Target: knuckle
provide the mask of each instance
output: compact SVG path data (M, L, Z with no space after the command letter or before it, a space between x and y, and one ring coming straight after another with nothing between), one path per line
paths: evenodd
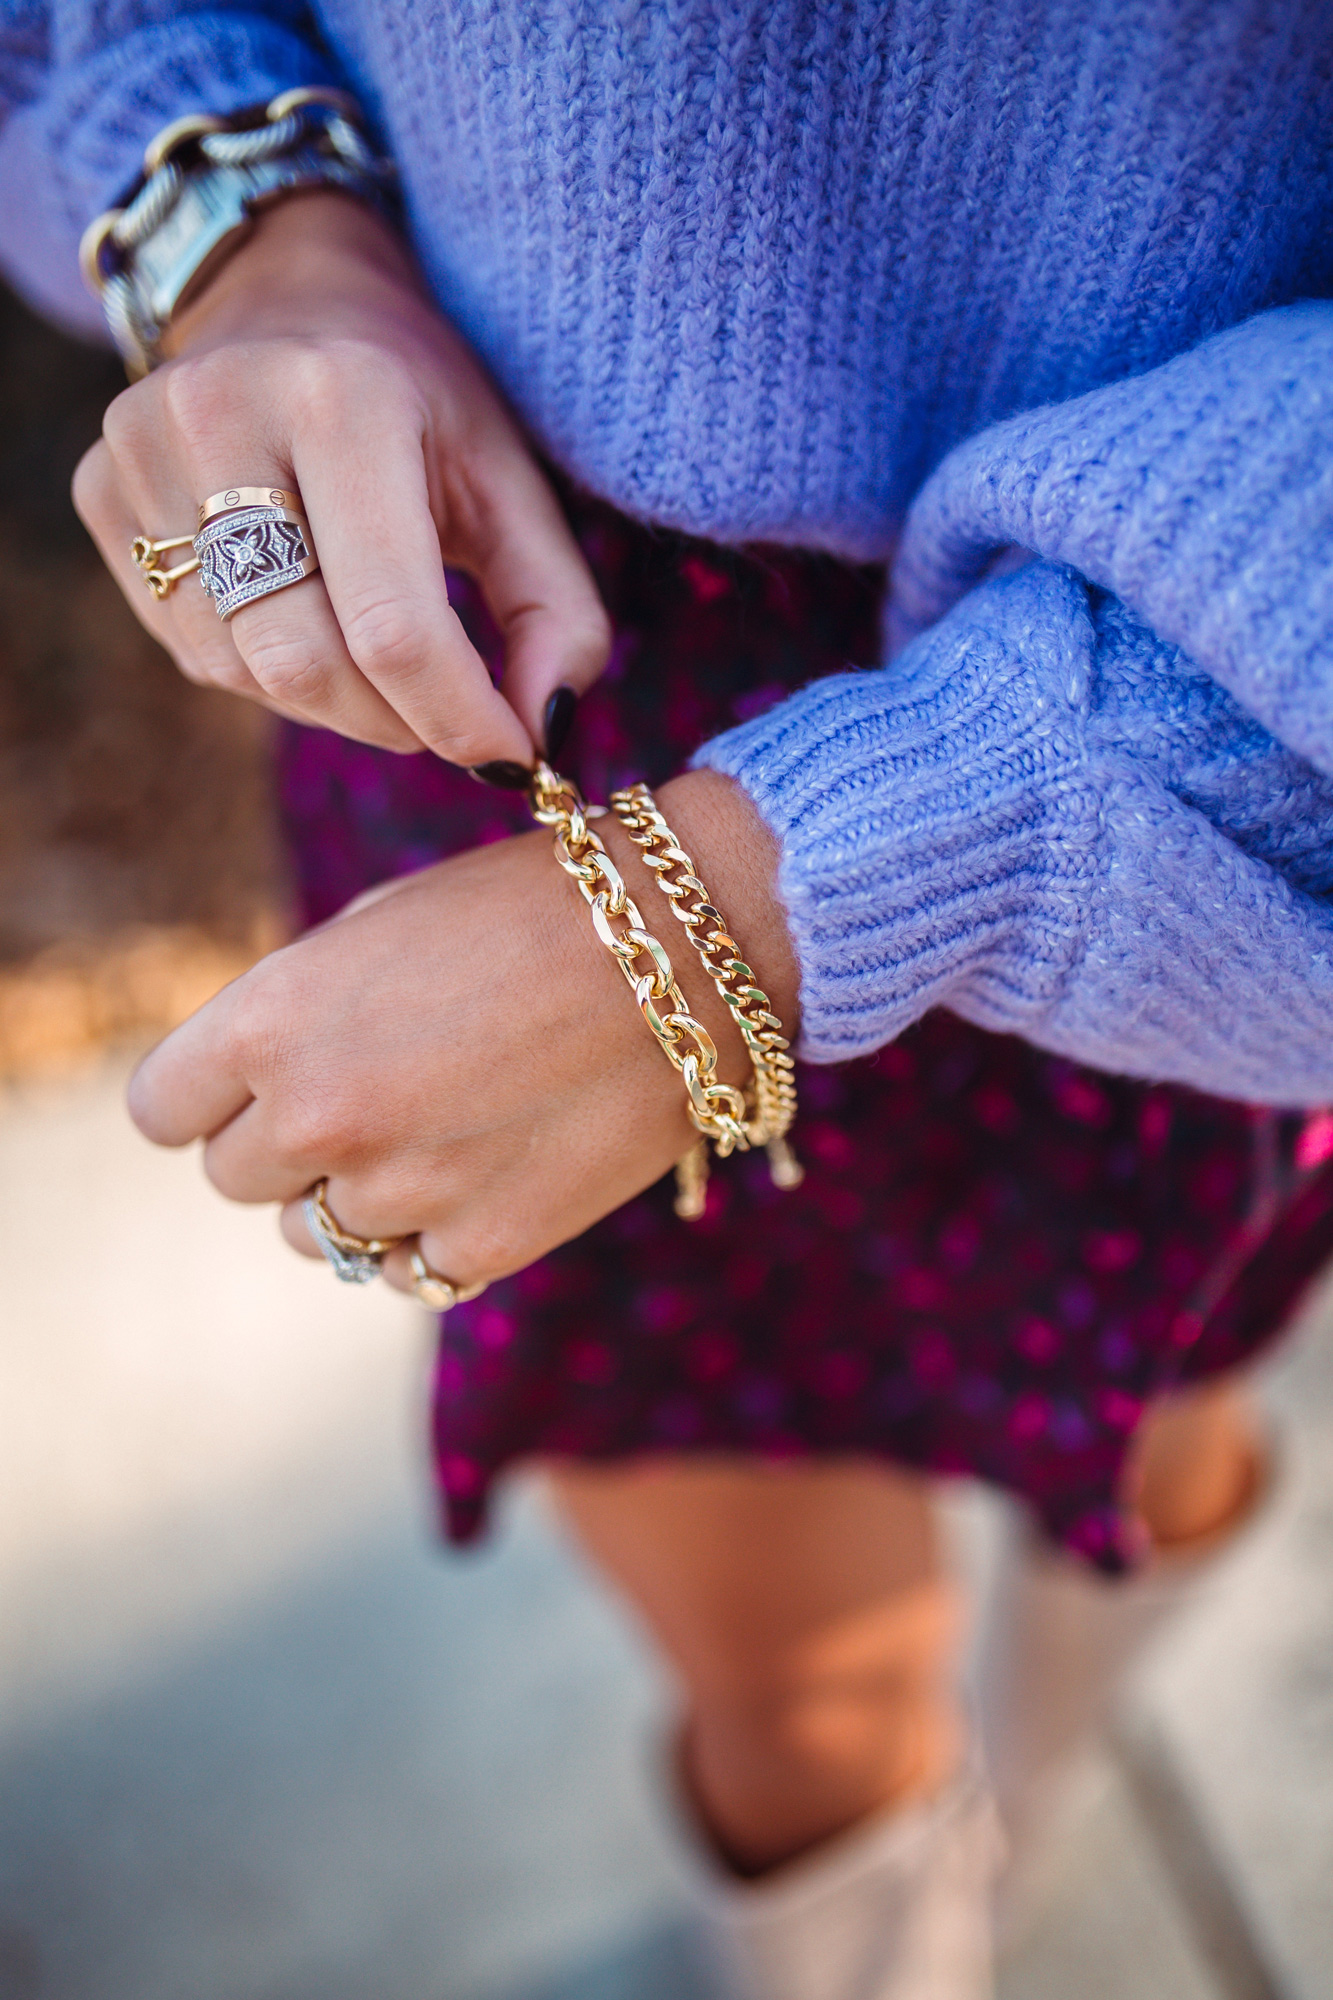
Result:
M213 673L202 663L188 656L174 654L173 660L178 672L193 685L199 687L214 687L226 692L240 692L227 686L225 680Z
M311 1063L305 1030L316 1009L320 983L315 972L301 964L299 947L290 947L266 960L241 981L228 1025L231 1059L265 1104L267 1124L275 1156L284 1163L330 1171L353 1160L362 1144L361 1124L347 1090L328 1066Z
M275 1149L280 1159L299 1166L312 1165L327 1171L346 1164L350 1155L346 1120L338 1116L338 1109L326 1093L300 1089L290 1085L283 1092L281 1105L274 1108L273 1127Z
M75 469L71 483L71 496L76 513L85 525L91 527L105 510L114 490L115 476L109 447L100 440L84 454Z
M277 625L237 635L242 673L247 670L265 691L296 707L320 703L328 694L329 666L313 650L305 637Z
M389 415L402 394L403 380L399 366L385 350L368 341L348 336L292 344L287 363L290 397L307 424L321 426L338 422L348 409L358 407L364 397L373 396L378 410Z
M241 977L232 991L230 1008L226 1026L227 1053L241 1074L255 1082L277 1078L287 1069L292 1023L299 1023L306 996L301 975L290 963L289 949L275 953Z
M342 628L352 658L371 676L399 680L415 678L427 666L429 649L425 633L401 600L378 597L355 599L343 607Z
M455 1237L451 1235L452 1252L459 1269L451 1275L464 1283L480 1277L490 1278L508 1274L529 1260L529 1253L518 1232L503 1216L488 1215L470 1218L466 1228Z
M190 651L177 647L172 656L178 669L184 677L199 686L210 686L230 694L245 694L253 692L252 677L244 662L234 651L213 653L202 650Z
M216 356L204 354L175 361L163 374L161 391L166 414L186 449L215 445L221 427L236 405L230 369L220 365Z
M145 385L134 385L116 395L106 409L102 421L102 437L113 459L123 462L139 457L150 442L154 421L147 407L149 398L142 392Z
M210 685L222 692L237 696L254 696L254 681L242 662L233 663L225 660L212 665L200 668L198 676L199 684Z

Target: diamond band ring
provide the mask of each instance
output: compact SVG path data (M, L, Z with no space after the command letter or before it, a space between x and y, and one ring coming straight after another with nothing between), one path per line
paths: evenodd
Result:
M340 1280L351 1284L366 1284L381 1274L384 1258L403 1239L398 1237L383 1239L366 1239L346 1231L337 1221L327 1204L327 1179L321 1179L310 1191L303 1201L303 1216L312 1237Z
M193 540L202 586L213 598L219 618L226 622L243 606L306 579L320 568L305 516L295 507L276 503L266 488L263 503L237 506L208 518ZM234 489L213 498L225 501L253 489ZM284 501L295 497L284 493Z

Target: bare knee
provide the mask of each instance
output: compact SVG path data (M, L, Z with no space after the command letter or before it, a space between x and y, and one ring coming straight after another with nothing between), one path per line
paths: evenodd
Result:
M1266 1453L1262 1421L1248 1386L1234 1378L1223 1377L1162 1397L1149 1409L1135 1443L1126 1472L1126 1495L1160 1548L1208 1540L1246 1517L1262 1477Z
M954 1699L954 1664L961 1618L957 1590L941 1568L928 1492L921 1482L858 1466L827 1466L780 1476L751 1467L692 1465L638 1476L577 1471L557 1482L564 1510L587 1552L620 1587L662 1648L682 1688L684 1775L705 1823L728 1856L745 1869L772 1865L918 1785L926 1790L957 1761L960 1733Z
M782 1643L765 1645L733 1623L717 1621L686 1675L683 1753L686 1779L706 1823L733 1864L744 1870L771 1868L886 1804L934 1791L958 1763L964 1732L956 1701L954 1663L960 1616L952 1589L938 1580Z
M764 1619L753 1615L756 1607L716 1605L695 1623L686 1644L676 1646L675 1663L693 1703L742 1719L755 1729L783 1737L806 1726L805 1719L837 1711L870 1715L890 1710L948 1674L957 1644L962 1616L958 1593L951 1581L935 1575L878 1600L821 1617Z

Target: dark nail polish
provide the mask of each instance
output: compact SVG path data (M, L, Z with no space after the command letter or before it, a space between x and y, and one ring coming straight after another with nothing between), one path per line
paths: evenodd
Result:
M495 788L517 791L526 791L532 781L532 771L510 760L496 760L471 768L471 775L479 781Z
M548 760L555 761L564 746L575 718L578 698L568 685L561 685L550 696L545 706L544 719L546 754Z

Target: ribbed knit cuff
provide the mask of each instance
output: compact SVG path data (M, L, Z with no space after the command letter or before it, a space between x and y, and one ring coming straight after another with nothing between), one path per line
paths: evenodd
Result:
M933 1005L949 1004L994 1028L1022 1033L1052 1008L1083 951L1083 925L1101 869L1098 803L1087 762L1083 720L1094 643L1085 590L1069 572L1036 565L976 593L888 669L833 677L704 746L692 761L730 776L745 788L781 846L779 882L801 968L802 1056L819 1063L866 1055L896 1036Z
M141 168L144 149L158 131L182 114L206 111L230 113L295 86L337 82L325 56L293 30L269 17L221 10L161 17L53 74L43 95L10 118L0 139L0 262L34 303L77 325L97 326L101 315L84 294L76 263L79 238L89 221L121 198Z

